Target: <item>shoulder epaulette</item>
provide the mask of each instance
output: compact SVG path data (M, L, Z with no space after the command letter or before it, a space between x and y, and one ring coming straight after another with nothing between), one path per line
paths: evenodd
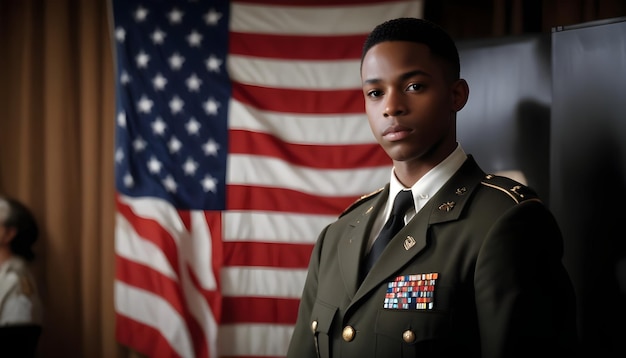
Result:
M349 212L357 206L363 202L370 199L377 194L381 192L384 188L385 187L382 187L368 194L363 195L355 201L342 212L339 216L339 217L343 216Z
M20 283L21 293L27 296L28 297L32 296L34 292L34 289L33 284L28 277L24 276L20 278Z
M501 191L506 194L517 203L528 200L535 200L540 201L540 200L536 192L527 186L507 177L489 174L481 181L481 184Z

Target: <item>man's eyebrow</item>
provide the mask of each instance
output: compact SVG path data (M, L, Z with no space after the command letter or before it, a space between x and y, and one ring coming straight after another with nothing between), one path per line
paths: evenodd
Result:
M423 76L430 77L430 74L422 70L414 70L401 75L400 78L404 80L414 77L419 76Z
M413 77L420 76L425 76L430 77L430 74L422 70L414 70L402 74L400 77L401 80L406 80ZM363 85L369 84L373 84L377 83L381 81L381 79L377 78L370 78L372 79L367 79L363 81Z

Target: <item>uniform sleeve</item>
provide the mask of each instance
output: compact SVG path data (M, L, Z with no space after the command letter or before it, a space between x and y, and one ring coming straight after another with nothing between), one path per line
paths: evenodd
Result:
M311 328L312 319L311 315L317 294L320 254L324 236L328 228L327 226L319 236L314 248L309 262L308 271L303 290L299 306L297 321L295 325L294 330L288 349L287 358L313 358L317 357L317 353L315 345L314 335Z
M475 292L483 358L524 357L541 355L560 357L574 357L577 338L574 290L567 272L562 264L563 240L557 224L551 213L538 201L530 200L514 206L501 217L491 229L477 258L475 277Z
M15 273L11 273L6 278L10 284L2 300L2 304L0 308L0 325L7 325L39 323L34 314L37 307L35 307L37 297L34 292L34 284L30 278L26 276L19 276Z

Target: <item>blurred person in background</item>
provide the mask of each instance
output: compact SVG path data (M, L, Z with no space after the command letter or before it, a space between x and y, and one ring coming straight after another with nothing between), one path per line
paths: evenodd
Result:
M39 235L39 228L32 212L23 204L15 199L0 195L0 357L34 357L36 353L36 348L42 329L42 304L39 295L37 285L28 265L35 257L32 247Z

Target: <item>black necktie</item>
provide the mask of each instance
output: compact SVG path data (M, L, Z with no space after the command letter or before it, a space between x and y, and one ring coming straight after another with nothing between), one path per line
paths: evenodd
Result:
M404 227L404 217L407 211L411 207L415 207L411 190L402 190L397 194L392 208L391 215L383 227L379 235L374 242L369 254L366 258L364 275L368 272L383 251L387 245L400 229Z

